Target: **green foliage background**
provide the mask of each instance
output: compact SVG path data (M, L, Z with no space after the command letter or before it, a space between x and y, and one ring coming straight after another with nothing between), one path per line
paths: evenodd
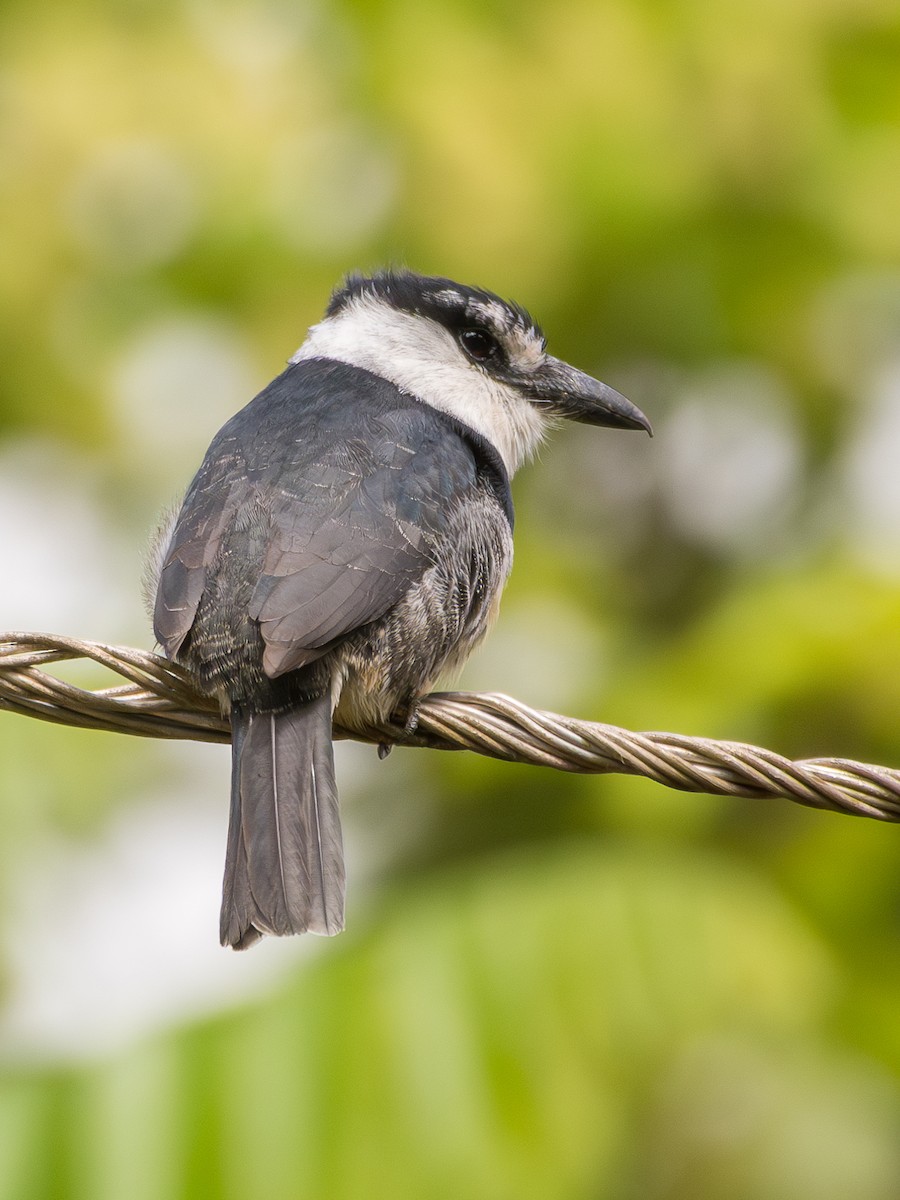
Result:
M792 755L832 754L896 764L900 702L900 508L894 487L900 383L900 21L891 0L471 0L383 2L8 0L0 14L0 464L7 475L0 533L5 561L40 566L40 609L61 633L150 644L139 601L139 551L161 505L186 482L216 427L281 367L345 270L398 261L514 295L541 318L554 351L625 390L655 422L658 438L564 430L517 481L517 564L496 634L463 682L616 724L757 741ZM78 1060L7 1038L0 1094L0 1197L18 1200L408 1197L775 1200L784 1196L885 1200L900 1193L900 856L894 828L773 804L681 796L636 780L571 778L464 757L398 753L382 765L370 754L347 757L347 824L362 864L346 935L302 955L250 1000L198 1018L190 1008ZM0 866L9 881L54 838L88 847L153 779L164 795L176 749L40 726L10 716L0 722ZM35 502L62 489L101 514L108 556L67 558L70 537ZM5 885L8 997L24 956L16 888ZM11 600L28 590L10 569L0 624L35 625ZM77 963L80 934L60 914L59 936ZM77 585L85 627L61 628ZM22 525L32 531L33 560L11 548ZM112 594L105 568L134 583Z

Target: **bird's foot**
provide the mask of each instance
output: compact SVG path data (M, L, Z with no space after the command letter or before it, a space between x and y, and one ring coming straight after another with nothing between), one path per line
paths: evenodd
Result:
M414 699L410 703L403 726L404 735L410 737L416 732L419 720L419 699Z
M395 711L391 719L399 724L402 722L402 736L409 739L415 734L418 724L418 714L419 700L411 701L405 715L402 710ZM382 742L378 744L377 751L380 760L386 759L391 752L393 743Z

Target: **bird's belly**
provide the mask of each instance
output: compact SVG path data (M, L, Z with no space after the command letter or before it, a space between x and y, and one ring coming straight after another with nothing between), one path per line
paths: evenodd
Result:
M412 704L433 688L440 678L457 673L493 624L511 564L511 540L506 522L491 520L468 522L465 538L452 543L453 551L437 561L385 616L349 638L336 653L333 695L336 721L346 727L361 729L399 714L404 720Z
M406 626L407 634L403 634L404 623L393 614L367 643L344 647L334 679L335 720L346 728L362 730L372 725L379 725L393 717L405 721L411 706L420 697L433 689L438 680L460 670L468 656L488 631L489 621L466 622L455 638L432 636L429 645L423 645L417 635L417 627Z

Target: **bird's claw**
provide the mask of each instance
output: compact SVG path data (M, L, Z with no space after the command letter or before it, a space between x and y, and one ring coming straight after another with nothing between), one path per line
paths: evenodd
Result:
M419 702L417 698L410 703L404 723L403 729L405 737L412 737L415 733L417 729L419 720Z

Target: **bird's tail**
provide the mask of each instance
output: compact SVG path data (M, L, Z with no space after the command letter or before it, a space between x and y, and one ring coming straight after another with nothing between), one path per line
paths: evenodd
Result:
M343 928L345 878L339 808L333 760L331 703L328 694L316 700L281 712L252 713L236 705L232 710L232 791L220 927L221 944L246 949L263 934L286 935L308 931L333 936Z

